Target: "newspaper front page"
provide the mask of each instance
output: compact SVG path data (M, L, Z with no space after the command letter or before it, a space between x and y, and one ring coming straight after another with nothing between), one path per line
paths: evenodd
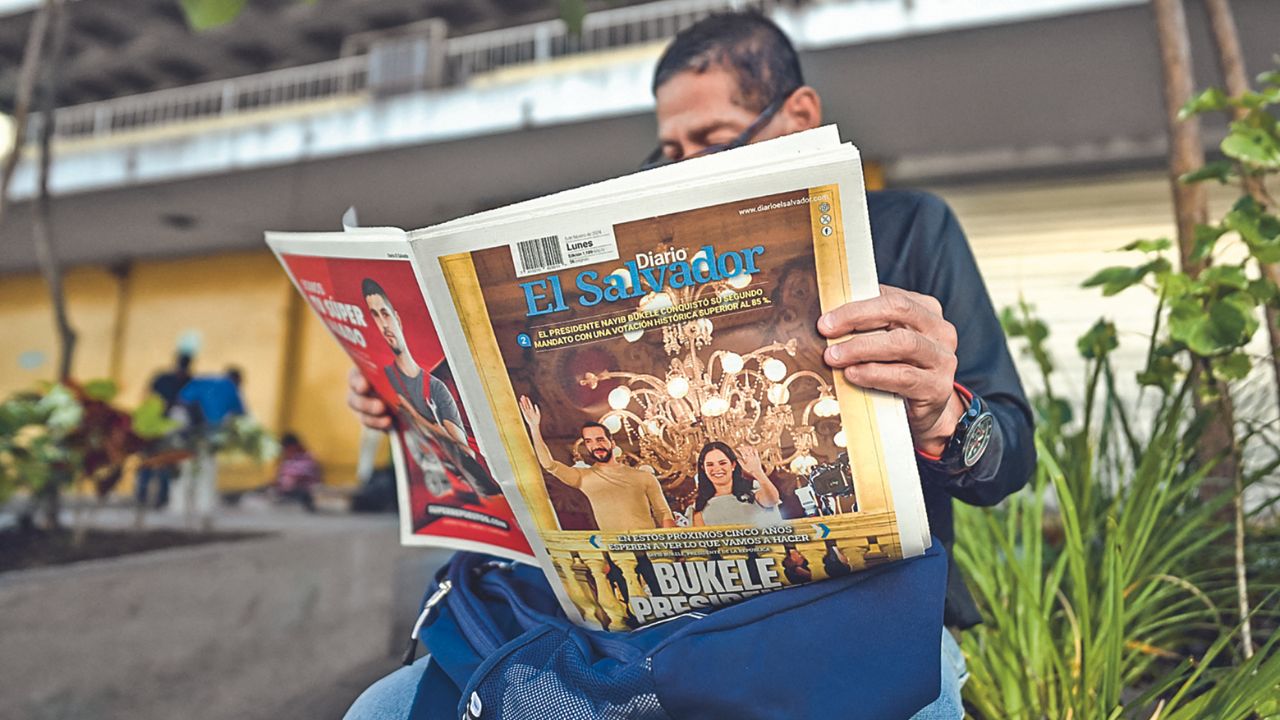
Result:
M509 464L509 494L522 498L543 569L562 582L567 613L591 627L626 629L921 553L928 544L927 524L900 400L854 387L822 362L827 341L815 329L821 312L878 293L856 150L851 162L720 182L699 192L665 192L662 188L413 242L450 346L465 343L477 375L461 384L495 420L480 431L482 444Z

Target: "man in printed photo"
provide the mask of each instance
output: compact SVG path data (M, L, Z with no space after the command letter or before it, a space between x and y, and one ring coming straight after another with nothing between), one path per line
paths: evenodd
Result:
M395 360L383 369L400 401L398 411L408 433L411 453L423 471L428 490L435 496L446 496L453 492L439 458L441 454L452 459L473 458L474 454L470 446L456 400L446 384L417 363L408 349L400 317L383 288L370 277L362 281L361 290L374 325L393 353Z
M617 460L608 430L601 423L589 422L581 426L580 435L590 466L586 468L571 467L554 458L541 432L541 410L526 396L520 396L520 409L533 441L536 454L543 469L567 485L582 492L589 500L599 531L624 532L640 529L675 527L676 522L656 477L651 473L625 465Z

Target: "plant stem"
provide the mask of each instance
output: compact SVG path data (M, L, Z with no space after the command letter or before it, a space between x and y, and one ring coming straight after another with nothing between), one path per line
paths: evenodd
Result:
M1248 595L1247 572L1245 561L1244 490L1242 475L1238 467L1235 479L1234 513L1235 551L1235 570L1238 602L1241 621L1240 635L1242 653L1245 659L1251 658L1254 652L1251 629L1250 606Z

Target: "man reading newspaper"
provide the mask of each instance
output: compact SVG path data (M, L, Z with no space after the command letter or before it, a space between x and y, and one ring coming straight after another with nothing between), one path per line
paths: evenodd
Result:
M852 337L827 349L825 361L859 386L895 393L905 398L931 531L949 548L954 541L952 498L976 505L993 505L1025 484L1034 466L1031 413L995 314L964 235L949 208L934 196L916 192L868 192L867 199L881 293L878 298L848 303L814 320L824 337ZM711 16L680 33L660 58L653 81L659 143L645 164L654 165L678 161L814 128L823 123L820 93L803 82L797 54L785 35L770 21L751 12ZM382 713L400 698L406 708L422 670L416 666L397 672L371 688L351 709L348 718L392 717ZM942 695L916 718L962 718L959 694L965 673L963 658L951 635L943 630ZM389 428L390 418L358 372L351 373L349 404L371 428ZM947 589L946 625L963 629L980 621L973 602L953 566ZM980 428L967 422L966 410L977 409L991 419Z

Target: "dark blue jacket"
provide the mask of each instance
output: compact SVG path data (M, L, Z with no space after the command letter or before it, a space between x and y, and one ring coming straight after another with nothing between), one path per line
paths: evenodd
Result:
M923 192L885 191L868 193L867 199L879 282L932 296L942 304L944 317L956 327L958 339L956 380L985 400L994 416L999 437L991 442L991 450L972 468L961 475L949 475L936 464L917 456L931 532L950 550L955 538L952 506L952 497L974 505L992 505L1025 485L1034 469L1033 417L997 317L967 241L953 213L941 199ZM948 589L947 624L967 626L977 622L976 611L954 568Z

